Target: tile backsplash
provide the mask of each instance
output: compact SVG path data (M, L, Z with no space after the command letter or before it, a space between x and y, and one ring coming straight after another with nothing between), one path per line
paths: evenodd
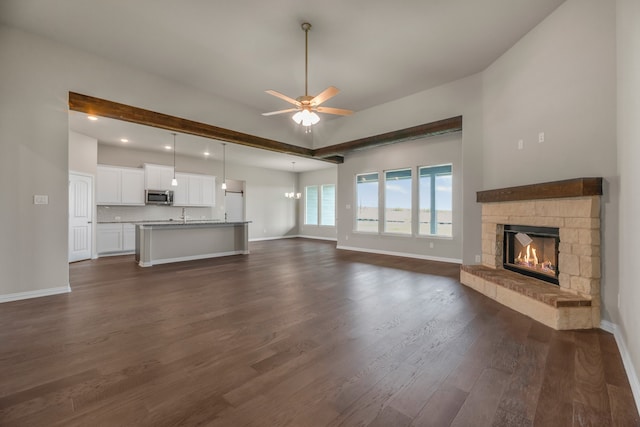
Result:
M116 221L125 222L150 221L167 220L172 219L176 220L180 218L182 214L182 207L147 205L149 206L97 206L97 210L96 214L97 222L112 222ZM211 220L219 220L217 209L210 207L187 207L186 210L187 219L198 220L202 219Z

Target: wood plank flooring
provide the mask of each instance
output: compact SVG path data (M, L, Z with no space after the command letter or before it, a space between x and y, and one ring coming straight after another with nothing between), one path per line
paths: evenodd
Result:
M496 303L459 283L459 265L336 250L335 243L300 238L251 243L251 254L144 268L137 267L132 256L104 258L70 264L71 294L0 304L0 426L13 426L415 426L640 426L640 420L614 339L602 330L557 332Z

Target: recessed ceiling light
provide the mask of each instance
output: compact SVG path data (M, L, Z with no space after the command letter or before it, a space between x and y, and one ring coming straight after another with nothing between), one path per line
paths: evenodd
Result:
M171 150L172 148L173 147L169 145L166 145L163 147L167 150Z
M88 119L92 121L96 121L99 119L96 116L90 115L86 117L88 118Z
M126 138L121 138L120 141L124 143L126 143L130 141Z
M206 151L204 153L205 156L209 156L210 154L210 152Z

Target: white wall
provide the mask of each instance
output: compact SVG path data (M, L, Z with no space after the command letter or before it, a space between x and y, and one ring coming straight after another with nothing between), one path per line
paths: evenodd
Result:
M193 218L200 219L203 215L207 219L224 219L224 194L220 188L222 172L222 163L215 159L198 158L176 154L176 172L205 174L216 176L216 199L214 208L188 208L191 212L187 214ZM98 164L140 168L146 163L169 166L173 166L173 155L166 152L132 149L98 143ZM117 215L128 220L155 219L162 219L175 218L181 215L182 208L174 207L146 207L109 208L113 216ZM107 211L103 208L99 208L98 220L110 220L105 217ZM140 218L142 214L146 218Z
M401 152L415 143L404 143L382 148L355 152L347 156L344 164L338 167L338 216L340 220L338 226L338 246L355 247L363 250L384 248L389 251L440 258L462 259L465 264L474 264L476 255L481 254L481 216L480 205L476 203L476 192L483 190L482 169L483 148L482 119L482 76L478 74L445 85L363 111L351 117L349 121L334 120L331 129L325 129L324 135L332 143L361 138L364 131L369 136L461 115L463 116L463 133L452 136L461 142L457 181L459 185L459 212L465 212L456 229L459 233L453 242L438 241L431 250L427 244L414 242L403 248L403 242L393 237L384 236L378 239L351 237L353 213L346 209L347 204L353 205L353 172L370 162L371 166L381 170L391 168L396 154L406 162ZM428 151L416 150L416 157L429 164ZM429 144L440 138L427 138L416 144L428 150ZM379 153L390 153L389 162L382 158Z
M0 25L0 74L0 167L1 196L3 202L0 206L0 272L0 296L28 292L32 295L68 288L67 244L68 118L67 98L69 90L82 93L290 143L307 144L297 133L266 117L261 117L259 112L169 81L12 28ZM34 194L49 195L49 205L33 205ZM283 208L274 221L279 231L287 227ZM296 224L292 212L290 224Z
M629 375L634 392L636 402L640 407L640 384L638 380L640 365L640 335L637 330L640 323L640 280L638 275L636 255L640 252L640 199L638 190L640 181L640 28L640 3L636 0L617 0L617 90L618 100L617 107L618 163L620 175L620 217L619 226L621 231L619 238L619 316L615 320L618 324L622 340L628 350L627 370L635 371L635 376Z
M337 186L338 176L337 174L338 166L332 166L329 168L303 173L299 173L297 191L303 194L301 200L292 200L291 202L295 204L298 211L298 223L301 236L321 239L336 240L336 226L309 225L305 225L305 186L317 186L320 188L321 185L330 184L336 185L336 200L337 198Z
M602 314L604 320L615 320L617 311L618 275L618 216L619 190L616 153L616 114L615 3L598 0L568 0L483 72L484 145L484 182L487 189L583 177L599 176L605 178L604 195L602 199L602 272L601 287L603 307ZM545 132L545 142L538 143L538 132ZM518 139L524 139L524 150L517 150Z
M462 225L463 221L462 176L462 142L460 133L445 135L380 147L375 149L359 151L347 154L344 164L338 166L338 180L340 185L338 213L341 220L338 225L339 246L403 254L453 262L462 262ZM417 230L413 230L414 236L401 236L386 234L354 232L356 208L355 179L357 174L378 172L380 177L379 188L384 188L384 170L411 168L413 172L414 198L417 193L417 167L441 165L452 163L453 177L453 238L439 237L415 237ZM382 225L384 201L379 199L379 218ZM414 219L418 212L414 210Z
M227 164L227 178L245 181L246 220L252 222L249 226L249 240L256 240L277 238L285 236L294 236L298 234L296 218L296 204L284 196L285 192L289 191L296 186L296 173L279 171L234 164Z
M273 238L297 234L295 203L284 197L284 192L288 191L296 185L296 174L242 165L226 163L226 173L229 180L245 181L246 220L251 221L249 228L249 236L250 240ZM214 219L224 219L224 192L219 187L222 171L222 162L212 158L208 159L177 155L176 160L176 170L180 172L208 174L216 176L216 206L212 208L188 208L187 214L198 219L201 215ZM140 167L145 163L173 166L173 155L165 152L128 149L110 145L98 144L98 163L103 164L131 167ZM169 217L178 217L181 213L181 208L165 207L124 208L109 208L108 214L104 208L100 208L98 220L117 215L124 221L126 217L134 220L134 216L144 215L152 219L165 219Z
M86 174L91 175L95 177L96 173L98 141L94 138L71 131L69 131L69 162L68 166L70 171L80 172Z

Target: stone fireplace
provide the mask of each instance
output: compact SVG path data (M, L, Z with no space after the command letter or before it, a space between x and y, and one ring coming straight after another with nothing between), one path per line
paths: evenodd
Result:
M580 178L570 180L478 192L476 200L482 204L482 265L462 265L461 270L461 282L515 310L556 329L586 329L600 326L600 197L602 190L602 178Z
M552 227L536 227L507 224L503 226L503 268L555 284L559 285L558 275L559 229Z

